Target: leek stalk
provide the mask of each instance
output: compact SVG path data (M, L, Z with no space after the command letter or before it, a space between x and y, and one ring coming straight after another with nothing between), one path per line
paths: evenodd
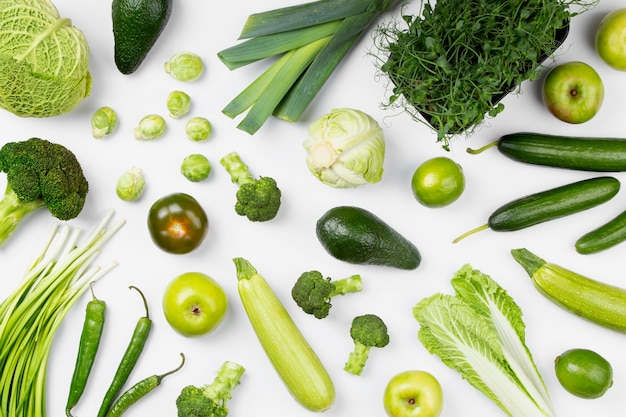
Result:
M318 0L312 2L250 15L244 25L239 39L247 39L240 44L219 52L218 56L229 69L235 69L266 58L282 56L228 104L222 112L233 119L248 109L248 113L237 127L253 135L273 115L282 120L297 122L334 71L370 25L384 12L388 10L398 0Z

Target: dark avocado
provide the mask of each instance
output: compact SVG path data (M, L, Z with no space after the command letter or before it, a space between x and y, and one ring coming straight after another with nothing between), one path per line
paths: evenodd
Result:
M316 228L317 237L328 253L340 260L355 264L367 264L388 266L408 270L416 269L422 260L417 248L407 239L375 215L364 209L351 206L339 206L329 210L317 221Z

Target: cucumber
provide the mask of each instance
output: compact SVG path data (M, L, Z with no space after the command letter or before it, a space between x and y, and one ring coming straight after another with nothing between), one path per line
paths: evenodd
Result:
M598 172L619 172L626 171L626 138L602 138L559 136L525 132L504 135L498 140L476 150L468 149L468 153L477 154L489 148L496 146L502 154L514 160L530 164L578 170Z
M421 256L415 245L374 214L362 208L351 206L339 206L329 210L321 216L316 225L316 232L318 239L326 251L334 257L340 260L355 264L364 264L386 266L408 270L416 269L421 261Z
M526 228L541 223L569 215L594 207L607 201L614 197L620 189L620 183L615 177L603 176L578 181L523 197L510 202L498 208L490 215L486 224L471 230L456 238L453 242L456 243L466 237L479 231L489 228L496 231L514 231Z
M514 258L527 272L538 291L554 303L580 317L607 328L621 332L626 333L626 289L620 288L597 281L579 274L557 265L547 262L525 248L510 251Z
M578 253L583 254L590 254L599 252L607 249L626 241L626 210L606 223L580 237L575 243L575 248Z
M268 358L294 399L304 407L311 411L321 412L330 408L335 399L335 392L334 385L329 375L319 358L313 350L267 282L248 261L242 258L234 258L237 274L239 295L250 322Z

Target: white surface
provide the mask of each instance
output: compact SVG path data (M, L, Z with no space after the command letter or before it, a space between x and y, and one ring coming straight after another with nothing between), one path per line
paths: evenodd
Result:
M528 344L548 385L558 416L616 415L623 407L626 382L626 336L592 325L551 304L535 290L524 271L509 255L512 248L525 247L548 260L603 281L626 286L623 276L624 246L586 257L574 252L575 239L625 209L623 191L605 206L511 234L486 230L455 245L450 241L464 231L484 223L492 210L516 197L590 176L594 174L528 166L508 160L494 150L475 157L465 153L466 146L479 147L506 133L528 130L566 135L623 136L626 75L604 65L593 50L593 31L602 16L621 3L608 0L573 20L570 34L559 54L559 61L583 60L595 67L606 83L606 100L600 113L585 125L571 126L556 120L544 108L539 97L540 81L522 85L523 94L505 98L506 110L468 138L457 138L448 154L435 143L435 134L406 115L380 109L388 86L377 74L370 52L371 38L366 35L339 67L299 124L271 120L253 137L235 129L236 123L220 113L221 108L265 67L265 62L230 72L216 59L216 52L234 44L247 14L298 3L289 0L212 2L199 0L177 1L168 26L142 66L134 75L121 75L114 66L109 2L55 1L61 13L85 32L91 47L92 94L71 114L43 120L17 118L5 112L0 115L0 143L36 136L63 143L77 153L92 187L83 213L71 223L89 230L109 207L128 222L105 248L99 262L117 259L121 265L96 285L97 295L109 304L104 338L86 393L75 410L76 416L94 416L143 307L128 285L141 287L148 299L155 328L130 382L176 367L181 351L188 357L186 367L126 413L129 417L145 415L175 416L175 398L183 385L209 383L224 360L239 362L248 369L230 404L230 415L305 416L311 414L290 397L260 348L238 299L232 257L244 256L267 278L327 367L335 383L338 398L326 416L383 416L381 396L389 377L406 369L424 369L434 374L444 387L445 401L442 416L504 416L503 412L434 356L429 355L416 338L418 327L410 312L414 304L437 291L450 292L449 278L466 262L488 274L507 289L524 311ZM353 107L367 112L384 125L387 142L386 171L382 182L352 190L337 190L319 183L306 169L302 147L309 123L335 107ZM416 244L424 260L414 272L343 263L326 254L315 237L315 221L329 208L343 204L361 206L378 215ZM198 338L184 338L173 331L164 320L160 303L163 289L175 275L192 270L208 273L223 285L231 304L225 320L214 333ZM201 249L185 256L168 255L152 245L145 222L152 201L176 190L192 194L204 205L212 227ZM256 225L233 213L235 187L219 163L219 157L235 149L256 174L275 177L283 191L283 205L276 220ZM567 348L589 347L606 357L615 368L615 384L601 400L582 400L562 390L553 373L553 359ZM412 173L423 160L436 155L449 155L463 166L467 179L466 193L454 204L442 209L426 209L412 198L409 184ZM321 322L301 312L289 297L291 285L300 273L311 268L336 278L360 272L364 280L364 292L335 300L330 316ZM194 101L191 115L207 116L215 127L213 137L206 143L192 143L183 136L185 119L171 120L165 137L149 143L135 141L132 131L136 122L149 112L166 115L165 98L174 88L188 92ZM48 416L62 417L87 298L82 298L72 310L56 336L48 373ZM2 299L15 286L53 221L43 210L24 223L0 251ZM391 341L387 348L373 351L362 375L358 378L341 370L353 344L347 331L353 315L376 312L388 323ZM200 80L185 85L164 74L162 64L172 55L183 50L195 51L205 60L206 72ZM143 168L148 184L143 198L134 204L120 201L114 193L116 178L133 165ZM98 142L91 137L89 120L93 111L104 104L116 108L121 121L115 134ZM184 155L203 152L213 163L213 172L208 182L192 184L177 171Z

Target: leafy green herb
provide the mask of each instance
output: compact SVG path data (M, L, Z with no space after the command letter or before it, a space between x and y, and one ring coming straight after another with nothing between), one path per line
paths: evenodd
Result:
M377 46L384 57L380 57L380 69L394 85L387 106L403 108L419 121L429 123L438 134L437 139L448 150L450 136L470 130L481 123L486 115L494 117L505 109L499 99L518 88L522 81L537 79L542 61L553 54L558 47L572 17L594 5L600 0L469 0L461 4L455 0L438 0L435 5L422 1L421 16L402 15L402 21L379 26L377 33Z

